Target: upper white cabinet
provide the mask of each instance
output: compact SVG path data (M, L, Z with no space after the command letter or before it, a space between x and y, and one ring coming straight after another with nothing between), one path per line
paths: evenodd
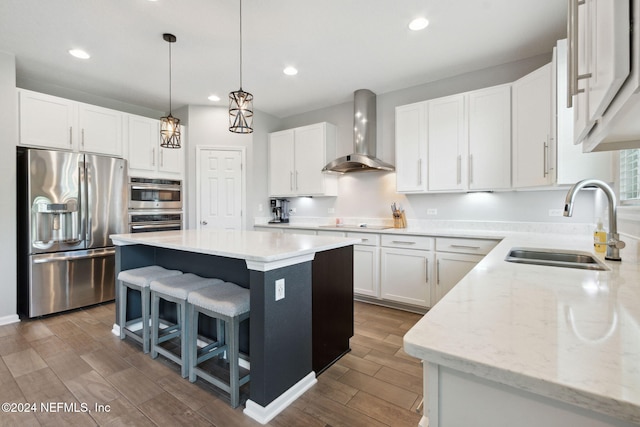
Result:
M513 91L512 108L513 187L518 188L544 186L554 183L555 139L553 135L554 130L552 126L552 99L555 100L552 88L552 64L550 63L514 82L512 86Z
M583 152L581 145L574 145L574 130L573 121L575 110L581 108L574 97L574 103L572 108L567 108L567 40L559 40L554 51L554 58L556 74L557 95L556 99L557 129L557 171L556 184L561 185L573 184L583 179L594 178L609 182L614 181L613 174L613 155L611 151L595 152ZM585 95L583 92L578 95Z
M21 145L35 146L70 150L74 148L73 132L76 124L75 102L61 98L20 89L18 93L19 117L19 141Z
M70 150L118 156L123 156L123 137L122 126L123 114L118 111L76 102L61 98L22 89L18 89L19 118L19 144L25 145L49 148Z
M428 190L432 191L455 190L463 190L467 185L463 183L462 164L467 155L467 133L465 107L465 95L461 94L448 97L435 99L427 102L427 135L428 157Z
M269 134L269 187L271 196L337 196L337 176L333 174L323 173L322 168L331 160L335 159L336 147L336 127L329 123L324 122Z
M115 156L123 156L123 134L122 129L123 113L109 109L82 103L78 103L79 145L79 150L85 152L107 154Z
M468 93L469 117L468 126L469 130L468 183L468 190L488 190L509 189L511 185L511 85L507 84L475 91Z
M426 192L508 189L511 185L511 102L510 85L503 85L397 107L396 112L396 186L398 192L413 193Z
M640 147L640 121L636 120L640 112L640 29L640 1L592 0L570 0L568 33L569 89L565 94L572 101L575 126L574 139L575 143L582 143L584 151L599 151Z
M398 192L424 192L427 188L427 152L426 135L427 129L426 102L412 104L396 107L395 116L396 121L395 134L396 166L396 188Z
M183 161L184 145L178 149L160 147L160 124L159 120L133 115L128 115L128 133L127 143L128 147L129 175L133 176L154 177L177 177L183 175ZM184 129L182 135L184 139Z

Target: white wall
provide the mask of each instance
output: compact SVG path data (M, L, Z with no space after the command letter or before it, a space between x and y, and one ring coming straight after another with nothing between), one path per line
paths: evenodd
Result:
M395 192L395 173L363 172L342 175L339 180L339 196L335 198L292 199L291 206L296 208L296 216L303 217L386 218L390 216L390 203L395 202L402 203L409 219L550 222L570 222L593 223L598 216L604 216L601 207L595 208L593 192L585 192L578 197L574 217L549 217L549 209L563 209L565 190L504 192L473 194L449 194L403 195ZM382 160L395 164L395 106L411 103L511 82L546 64L552 59L548 54L469 73L422 85L377 95L377 154ZM338 157L353 152L353 103L349 102L331 107L301 114L282 119L278 130L324 121L335 124L338 128ZM437 208L437 215L427 215L427 209ZM331 208L336 212L328 214Z
M230 133L229 129L228 109L223 107L189 106L175 112L187 124L186 165L187 228L196 228L196 222L196 150L196 146L234 146L245 147L247 162L245 166L247 181L247 193L246 198L247 210L246 214L248 227L253 226L253 217L267 215L257 211L261 204L265 213L268 209L267 164L267 134L275 129L279 123L278 119L258 111L254 111L254 133L246 135Z
M16 285L17 281L16 264L16 151L18 135L17 124L17 108L15 58L13 54L0 52L0 129L2 129L2 137L0 141L0 150L3 154L0 158L0 209L0 235L0 271L2 271L2 280L0 280L0 324L17 320L17 302Z

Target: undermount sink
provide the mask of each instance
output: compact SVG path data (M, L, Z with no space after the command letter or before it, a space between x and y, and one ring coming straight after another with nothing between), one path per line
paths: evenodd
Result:
M549 249L533 248L520 248L516 247L511 249L504 261L512 262L548 266L594 270L610 270L607 266L595 256L587 252Z

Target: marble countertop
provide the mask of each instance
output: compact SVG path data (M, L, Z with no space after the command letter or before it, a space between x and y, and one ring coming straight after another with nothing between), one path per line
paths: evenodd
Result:
M609 271L594 271L511 263L503 261L511 247L523 247L579 250L594 253L590 235L510 233L404 336L405 352L415 357L494 381L607 414L623 420L640 423L640 263L632 259L625 261L625 250L621 252L624 261L618 263L606 261Z
M342 237L287 234L258 231L206 229L202 230L184 230L110 235L115 245L122 245L139 244L233 258L256 262L274 262L312 254L323 251L360 243L360 239Z

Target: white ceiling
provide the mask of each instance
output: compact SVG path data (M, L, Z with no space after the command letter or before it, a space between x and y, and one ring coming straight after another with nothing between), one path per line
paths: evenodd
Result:
M557 40L566 34L566 1L555 0L243 0L243 89L253 93L255 109L280 117L351 101L354 89L367 88L379 94L549 52ZM239 88L239 0L0 0L0 49L16 55L18 81L36 80L162 111L168 111L169 71L169 47L161 35L167 32L177 35L177 42L172 45L173 67L173 110L187 104L227 106L228 92ZM430 20L429 28L420 32L411 32L407 27L410 20L421 15ZM67 50L81 47L93 56L84 61L69 56ZM300 73L292 78L281 72L287 64L297 67ZM212 93L223 99L215 104L206 99Z

